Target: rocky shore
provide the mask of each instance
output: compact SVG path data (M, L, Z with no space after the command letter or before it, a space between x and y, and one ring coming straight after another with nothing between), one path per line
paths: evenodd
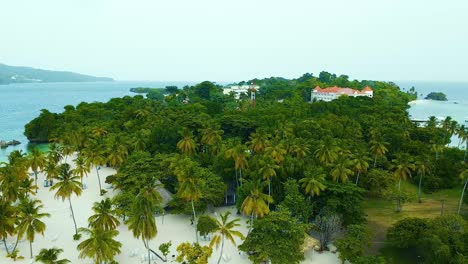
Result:
M0 148L7 148L9 146L15 146L20 144L22 143L16 140L6 141L1 141L0 139Z

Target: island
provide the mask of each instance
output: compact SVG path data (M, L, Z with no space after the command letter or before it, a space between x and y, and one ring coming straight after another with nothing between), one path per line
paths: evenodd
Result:
M447 98L445 94L441 92L432 92L428 94L425 98L425 99L429 100L446 101L447 101Z
M0 63L0 84L23 83L32 83L55 82L86 82L109 81L113 81L113 78L103 77L98 77L87 75L66 71L55 71L39 69L28 67L11 66Z

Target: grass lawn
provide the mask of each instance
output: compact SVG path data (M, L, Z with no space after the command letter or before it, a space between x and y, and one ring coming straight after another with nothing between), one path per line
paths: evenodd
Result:
M444 214L456 214L458 209L458 203L460 198L462 186L459 188L444 190L429 194L422 194L422 202L419 203L417 197L417 187L408 183L404 183L401 188L409 193L414 194L409 202L403 204L402 209L403 211L399 213L395 212L396 202L383 199L366 199L364 203L364 209L367 216L369 228L373 231L375 236L372 247L368 252L375 255L380 249L385 256L389 256L397 262L393 263L417 263L417 256L412 256L406 252L393 250L385 246L385 238L387 229L394 223L407 217L433 218L441 215L442 201L444 201ZM468 217L468 205L465 204L462 210L462 216Z

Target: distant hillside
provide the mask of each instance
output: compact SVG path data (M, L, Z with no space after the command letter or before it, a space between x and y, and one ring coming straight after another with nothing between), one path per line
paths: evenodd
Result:
M101 77L97 77L64 71L54 71L38 69L28 67L24 67L10 66L0 63L0 84L19 83L46 82L82 82L105 81L113 81L112 78Z

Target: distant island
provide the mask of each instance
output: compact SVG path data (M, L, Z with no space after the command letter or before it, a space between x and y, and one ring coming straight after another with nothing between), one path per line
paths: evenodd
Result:
M84 82L107 81L113 81L113 78L102 77L98 77L86 75L65 71L55 71L38 69L27 67L11 66L0 63L0 84L21 83L32 83L55 82Z
M425 99L432 100L442 101L446 101L448 100L445 94L441 92L432 92L428 94L425 98Z

